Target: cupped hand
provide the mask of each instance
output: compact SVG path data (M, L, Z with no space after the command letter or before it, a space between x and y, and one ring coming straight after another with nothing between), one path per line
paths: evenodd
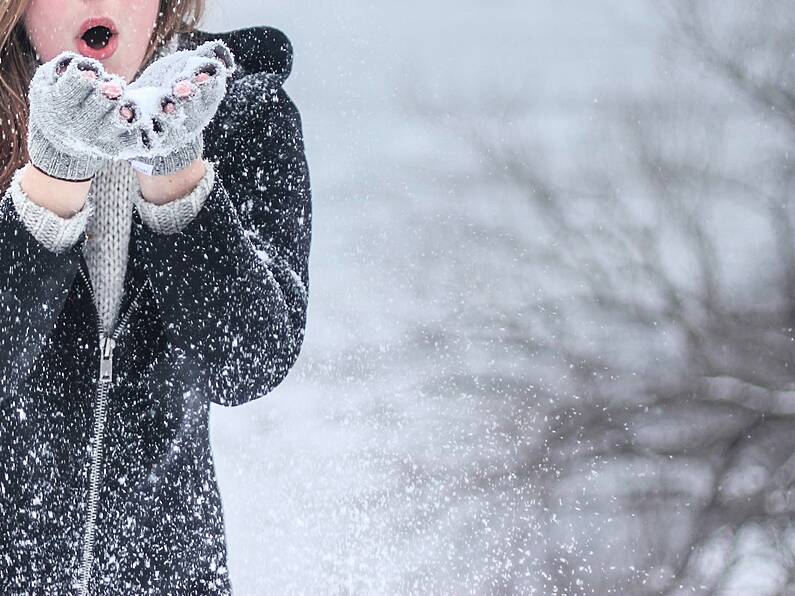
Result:
M226 92L228 79L236 68L232 53L221 40L207 41L193 50L182 50L156 60L146 68L136 81L128 85L124 93L124 102L135 112L140 114L139 132L144 150L134 147L125 148L119 153L120 158L131 159L152 165L157 174L169 173L184 166L201 155L201 133L214 116Z
M106 72L101 62L67 50L37 68L29 87L29 117L28 146L31 162L48 174L68 179L89 178L108 160L115 158L122 149L130 149L138 143L134 124L120 112L125 91L124 80Z

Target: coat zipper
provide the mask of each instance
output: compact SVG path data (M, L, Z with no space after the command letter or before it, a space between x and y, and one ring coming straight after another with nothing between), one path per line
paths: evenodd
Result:
M138 301L143 287L139 289L128 308L110 336L105 335L98 311L92 285L81 262L80 273L89 290L94 306L95 317L100 341L100 368L94 418L94 448L92 453L89 488L87 517L85 525L79 588L79 596L88 596L90 575L94 557L93 547L94 543L102 467L102 454L108 394L113 381L113 351L117 342L126 329L131 315L138 308Z

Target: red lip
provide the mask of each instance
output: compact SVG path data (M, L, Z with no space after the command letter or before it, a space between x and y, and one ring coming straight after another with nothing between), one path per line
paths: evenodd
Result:
M118 33L114 22L112 19L105 17L92 17L85 20L79 30L77 37L79 39L91 28L99 26L104 26L111 30L114 35Z
M92 17L84 21L80 27L78 33L76 40L79 52L84 56L100 60L108 58L114 54L118 46L118 32L112 19L105 17ZM100 49L91 48L81 37L90 29L98 26L103 26L108 28L112 34L110 39L105 47Z

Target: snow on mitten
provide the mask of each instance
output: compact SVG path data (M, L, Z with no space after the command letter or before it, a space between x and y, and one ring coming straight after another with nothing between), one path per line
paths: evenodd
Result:
M193 50L182 50L165 56L151 63L136 80L127 87L126 97L143 111L143 142L147 148L146 152L123 151L119 157L128 159L135 168L151 175L166 175L182 169L203 154L202 131L212 119L226 92L227 80L235 69L234 59L228 47L221 40L207 41Z
M65 51L38 67L30 83L29 96L28 150L31 163L50 176L71 181L90 179L108 160L113 159L120 149L134 147L140 143L136 130L135 118L129 119L119 113L123 104L124 80L105 72L101 62L73 52Z

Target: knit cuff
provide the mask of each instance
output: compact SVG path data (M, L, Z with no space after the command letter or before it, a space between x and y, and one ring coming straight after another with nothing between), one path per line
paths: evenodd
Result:
M94 204L88 197L80 211L68 218L61 217L52 211L33 202L21 187L21 178L24 167L17 170L13 176L8 189L15 208L26 228L39 242L52 252L59 254L72 247L79 239L86 227L88 219L94 212Z
M92 178L101 167L106 163L105 159L87 154L73 155L62 152L55 148L36 126L31 126L28 141L29 160L38 168L47 174L54 177L69 180L76 180L80 181Z
M194 140L187 143L178 149L165 156L151 157L137 157L128 160L133 167L135 169L151 176L161 176L170 174L186 168L194 161L202 157L204 150L204 144L202 135L200 133Z
M171 234L179 232L190 223L200 211L213 187L215 178L215 171L213 163L205 159L206 173L195 189L188 194L172 201L159 205L146 201L139 188L133 192L133 201L144 223L155 232L162 234Z

